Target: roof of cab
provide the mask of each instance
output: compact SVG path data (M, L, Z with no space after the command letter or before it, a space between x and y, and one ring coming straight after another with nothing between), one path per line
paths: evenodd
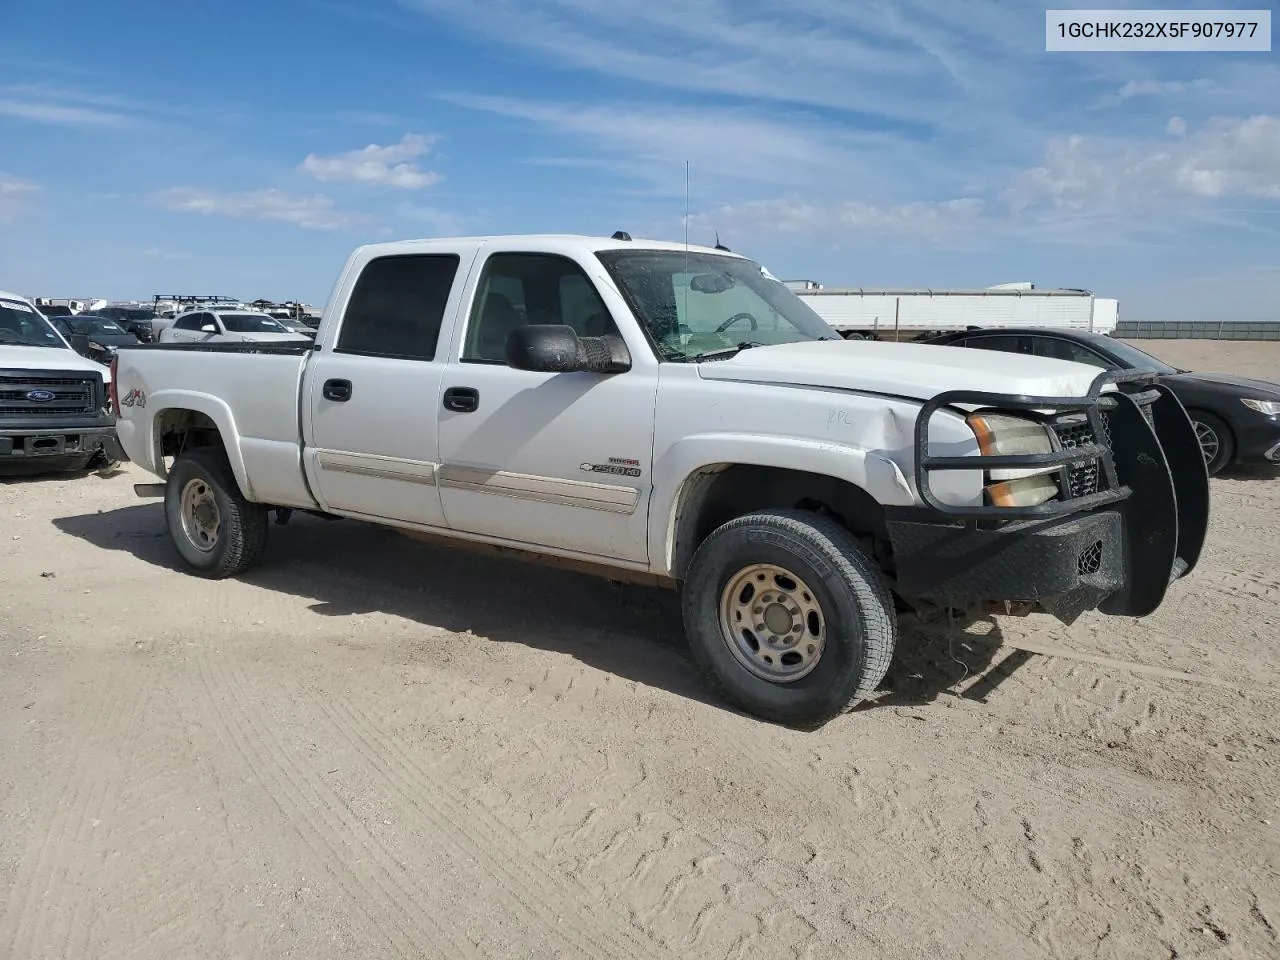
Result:
M637 238L628 240L577 234L515 234L500 235L400 240L363 245L359 250L372 254L386 254L430 251L435 248L449 248L461 244L501 243L505 246L516 244L527 244L534 248L562 250L573 249L588 253L617 249L653 250L701 253L742 258L742 255L721 249L675 241L660 241Z

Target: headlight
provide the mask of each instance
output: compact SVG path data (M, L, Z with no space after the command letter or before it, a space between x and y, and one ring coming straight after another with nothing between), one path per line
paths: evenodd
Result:
M1255 411L1268 415L1275 415L1280 414L1280 401L1271 401L1252 399L1242 399L1241 402L1246 406Z
M967 422L975 434L981 453L985 456L1002 456L1051 453L1055 450L1052 435L1046 426L1026 418L996 413L980 413L967 416ZM1058 487L1052 475L1059 467L996 468L986 472L990 482L985 489L992 503L998 506L1026 506L1044 503L1058 494Z

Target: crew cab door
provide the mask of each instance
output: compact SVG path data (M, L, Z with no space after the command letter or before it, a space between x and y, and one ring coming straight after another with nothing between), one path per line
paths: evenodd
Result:
M336 325L327 327L308 362L303 388L304 462L313 489L325 510L436 527L445 525L437 482L438 456L437 417L444 364L439 354L448 348L451 319L475 248L376 256L352 265L333 303Z
M502 248L503 241L486 244L468 285L466 322L451 351L454 360L445 370L438 408L441 464L440 487L443 508L451 529L583 555L642 563L647 560L647 522L658 367L634 322L617 323L613 317L627 309L607 285L605 295L578 262L560 254ZM504 358L507 335L521 323L568 324L581 336L621 333L632 356L632 369L616 374L529 372L508 367Z

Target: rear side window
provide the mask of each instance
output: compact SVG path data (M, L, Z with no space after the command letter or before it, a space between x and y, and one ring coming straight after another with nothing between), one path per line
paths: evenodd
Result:
M370 260L358 278L345 312L335 352L416 360L434 360L445 309L460 262L459 256L451 254L389 256Z
M974 337L966 339L963 343L965 347L1001 352L1020 353L1020 342L1021 338L1017 336L992 336L990 337Z
M1058 359L1087 364L1105 369L1112 369L1115 365L1088 347L1059 338L1047 337L1036 337L1031 340L1034 354L1042 357Z

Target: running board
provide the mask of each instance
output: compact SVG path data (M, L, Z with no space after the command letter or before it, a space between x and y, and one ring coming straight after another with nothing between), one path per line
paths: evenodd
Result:
M161 498L165 496L166 487L166 483L137 483L132 486L137 497L144 498Z

